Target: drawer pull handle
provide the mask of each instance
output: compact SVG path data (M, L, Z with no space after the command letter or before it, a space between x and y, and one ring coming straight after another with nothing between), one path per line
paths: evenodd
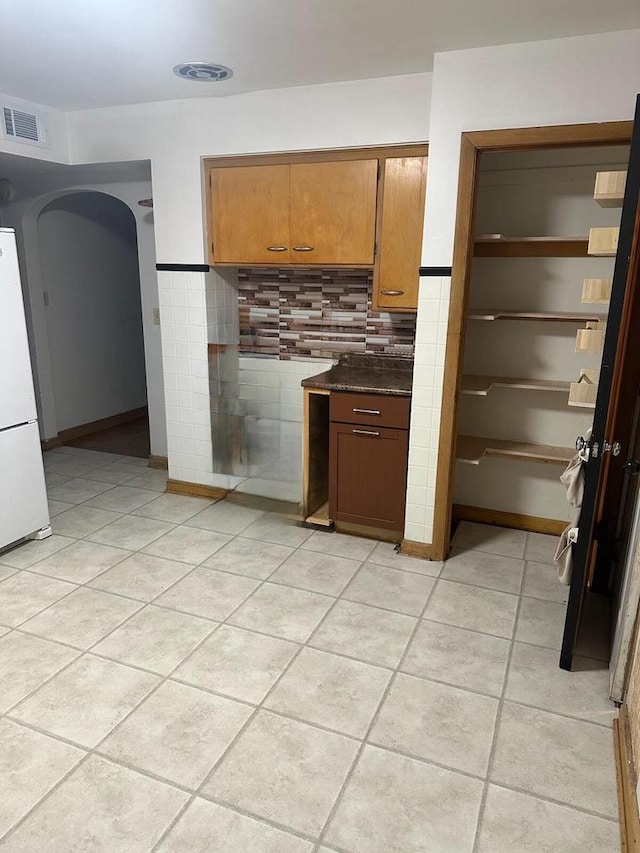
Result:
M353 434L364 435L379 437L380 433L376 431L353 429L352 432Z
M400 296L404 295L405 291L404 290L384 289L381 292L382 295L389 296Z
M269 246L268 245L267 250L273 252L283 252L287 251L287 247L281 246Z
M353 408L352 410L354 413L375 415L379 416L381 414L380 410L367 409L361 408Z
M314 250L314 248L315 247L306 245L307 246L295 246L294 245L293 250L299 252L309 252Z

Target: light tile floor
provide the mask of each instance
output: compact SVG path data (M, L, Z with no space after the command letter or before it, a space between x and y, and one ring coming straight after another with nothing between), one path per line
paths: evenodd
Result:
M557 668L566 590L554 579L552 538L462 523L457 531L451 559L444 565L400 557L386 544L298 528L283 519L231 504L164 494L165 474L143 468L143 461L66 447L45 454L55 536L0 554L0 846L1 853L118 853L262 853L415 853L607 853L619 850L607 668L597 657L581 657L571 674Z

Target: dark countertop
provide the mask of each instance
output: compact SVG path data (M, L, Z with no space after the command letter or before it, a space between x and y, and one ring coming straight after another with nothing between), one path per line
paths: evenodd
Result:
M327 371L304 379L301 383L302 387L341 391L372 393L400 396L411 396L413 369L413 359L396 356L349 354L340 358L339 362Z

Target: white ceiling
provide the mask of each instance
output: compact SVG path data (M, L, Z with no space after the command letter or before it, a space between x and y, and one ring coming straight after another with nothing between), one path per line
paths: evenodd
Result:
M263 89L431 71L434 52L478 46L552 38L640 27L640 2L636 0L397 0L57 0L0 0L2 43L0 54L0 92L66 110L187 97L222 95ZM172 75L172 66L187 60L211 60L233 67L234 79L218 84L183 81Z

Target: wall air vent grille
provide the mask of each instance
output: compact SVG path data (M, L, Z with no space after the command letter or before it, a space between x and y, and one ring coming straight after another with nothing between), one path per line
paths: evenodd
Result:
M42 116L7 106L2 107L2 127L5 137L14 141L38 145L46 145L47 141L46 127Z

